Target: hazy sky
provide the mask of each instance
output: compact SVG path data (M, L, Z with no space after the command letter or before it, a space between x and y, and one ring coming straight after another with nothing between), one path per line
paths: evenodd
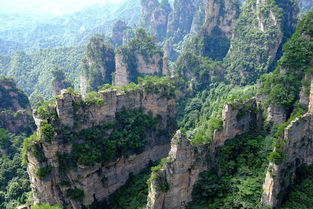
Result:
M69 13L80 10L80 9L99 3L104 4L110 2L117 3L125 0L0 0L1 6L1 11L4 11L18 13L36 13L49 14L60 15Z

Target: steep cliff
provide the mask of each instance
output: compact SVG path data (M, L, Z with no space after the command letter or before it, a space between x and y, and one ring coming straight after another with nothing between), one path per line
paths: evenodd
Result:
M52 95L55 96L60 94L62 89L64 89L72 87L72 84L68 81L67 81L63 70L58 69L54 69L52 72L52 78L53 76L52 83Z
M258 109L255 98L245 102L235 101L229 104L225 104L222 115L223 119L223 125L221 130L215 130L211 143L207 144L192 145L185 132L178 131L171 141L171 149L167 158L161 161L161 165L152 173L149 184L149 191L147 208L154 209L173 209L184 208L192 199L192 192L201 172L215 169L219 167L216 160L216 149L223 146L226 141L233 138L238 135L244 134L252 130L260 128L262 122L261 111Z
M18 134L23 133L30 134L34 129L34 122L32 116L31 108L27 97L21 90L16 87L16 83L12 79L4 78L0 78L0 127L5 129L12 133Z
M203 25L203 30L200 31L194 39L192 44L195 49L196 53L202 56L207 56L214 59L220 60L224 58L228 51L230 46L230 40L232 37L234 24L238 17L240 12L240 5L239 0L225 1L208 1L206 6L205 13L205 21Z
M168 67L167 58L163 57L163 52L157 47L153 37L149 36L144 30L138 29L134 38L129 41L128 45L122 47L118 49L117 53L115 58L116 70L114 74L114 85L120 86L125 85L131 82L137 83L137 77L147 75L168 75Z
M261 0L249 0L245 2L238 20L234 29L234 36L231 42L231 47L224 61L228 74L228 78L232 83L243 84L254 82L260 75L270 71L275 66L275 62L281 55L282 44L293 34L297 20L298 8L294 1L290 0L286 1L279 0L275 1Z
M127 24L125 22L121 21L117 21L114 25L113 27L112 34L111 43L112 41L113 46L118 47L122 45L125 36L125 32L128 28Z
M80 77L80 86L82 94L84 95L88 92L98 90L100 86L106 83L112 84L112 74L115 70L115 55L114 50L110 45L105 44L104 40L100 38L95 37L90 40L90 42L87 47L87 54L83 61L83 70Z
M140 86L111 87L97 93L88 94L83 100L81 95L64 90L54 103L37 110L35 114L38 131L24 143L27 150L28 169L34 196L35 203L45 202L52 205L57 204L69 208L77 208L88 207L104 200L125 183L131 174L137 174L147 166L150 161L158 160L168 154L170 136L175 127L175 96L169 80L167 79L162 83L155 84L148 81L143 81Z
M288 121L280 125L277 132L275 146L273 151L269 156L270 162L263 187L262 204L276 207L280 205L288 193L290 186L292 186L296 178L296 174L299 168L303 165L311 165L313 153L312 150L312 115L313 87L311 71L306 71L313 68L312 62L313 58L312 47L312 42L313 10L298 24L296 32L286 45L284 49L284 55L281 60L280 65L274 76L280 75L282 77L278 80L271 80L272 85L278 85L285 80L292 82L293 86L286 88L285 92L279 94L274 88L270 93L272 103L278 104L284 108L285 112L291 112ZM287 93L289 96L282 99L281 95ZM299 108L297 101L301 104L303 109ZM286 77L292 73L294 77ZM293 92L291 95L286 92ZM308 110L307 114L304 110Z

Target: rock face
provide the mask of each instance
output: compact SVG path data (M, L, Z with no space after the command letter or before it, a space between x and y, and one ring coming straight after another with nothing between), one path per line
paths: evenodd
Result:
M148 198L147 208L152 209L177 209L184 208L191 199L191 195L194 185L197 181L198 177L201 172L215 167L215 151L217 147L224 145L225 141L239 135L261 126L262 122L262 119L260 111L257 106L256 99L252 99L245 102L236 101L231 104L226 104L223 111L223 127L221 131L216 130L212 141L210 145L201 144L203 145L192 146L184 133L178 131L172 140L170 152L166 161L159 171L153 173L152 172Z
M278 153L282 156L282 160L278 162L270 162L263 187L263 193L261 201L262 205L268 205L274 207L276 207L280 205L284 197L287 193L288 189L293 182L296 176L296 172L299 167L305 164L310 166L313 162L313 145L312 141L313 137L312 133L313 127L313 83L311 83L310 103L307 113L301 117L295 119L285 128L282 136L279 143L281 145L274 148L274 152Z
M84 96L88 92L98 90L99 87L106 83L112 84L112 74L115 70L115 55L114 50L112 47L105 44L103 39L94 37L90 41L87 47L87 54L83 62L83 71L80 77L80 84L81 92Z
M183 208L191 199L191 194L193 187L197 180L199 173L207 169L206 160L205 161L206 154L204 146L194 147L190 144L185 134L178 130L171 142L171 149L168 156L168 161L162 169L152 174L152 179L149 186L149 191L147 207L149 209L164 209L162 208L174 209ZM167 185L168 190L162 189L162 185Z
M212 35L212 33L220 31L220 36L223 36L228 38L229 40L232 36L232 33L234 24L239 15L239 0L228 0L218 1L214 0L212 1L208 1L206 8L206 14L204 26L208 34L208 35Z
M52 92L53 96L59 95L60 94L62 89L65 89L73 86L71 84L69 81L67 81L64 73L63 70L58 69L54 69L56 70L52 71L53 80L52 81Z
M294 1L290 0L285 1L279 0L274 2L265 0L255 0L251 1L246 1L241 10L242 11L234 27L234 35L231 42L230 50L224 60L228 76L227 77L231 82L236 83L245 84L253 82L261 75L273 69L275 61L281 56L281 46L292 34L294 32L297 21L298 10L296 5L294 5Z
M123 42L125 34L124 34L128 27L125 22L121 21L117 21L114 25L113 28L111 41L113 45L113 46L117 47L123 45Z
M5 129L12 133L17 134L23 133L28 134L35 130L35 125L32 116L31 108L27 97L21 90L16 87L16 83L12 79L2 78L0 80L0 127Z
M170 139L168 135L160 135L160 130L168 130L168 134L173 130L175 121L175 98L166 96L168 88L160 88L158 93L154 93L142 87L141 88L122 93L112 90L98 93L98 97L103 99L104 103L99 104L85 103L84 102L81 95L74 95L66 91L62 91L61 98L58 98L55 105L51 107L49 111L54 119L45 119L35 113L36 121L38 128L38 135L42 135L42 127L46 124L46 120L53 126L55 131L53 137L50 141L41 141L35 148L44 156L45 160L41 161L36 157L33 156L31 149L28 154L28 172L30 177L34 198L36 204L44 202L53 205L57 204L67 208L77 208L88 207L94 203L103 201L111 194L126 182L130 174L137 174L141 171L148 165L150 161L154 161L166 156L169 150L169 143ZM91 130L96 126L108 124L116 119L116 115L120 112L126 110L136 110L142 108L145 114L150 114L158 119L155 129L150 130L146 138L146 143L142 151L138 153L130 153L107 162L97 163L89 166L77 163L77 167L69 167L61 172L62 163L59 156L67 156L72 153L76 144L86 143L84 139L77 139L73 141L67 141L67 137L84 130ZM50 169L49 175L44 178L38 177L38 170L46 168ZM69 191L78 191L84 195L77 199L73 196L69 197ZM104 131L101 135L111 134L112 130ZM85 105L76 105L84 103Z
M168 65L167 58L164 57L162 52L158 52L154 54L150 57L150 56L140 54L136 52L130 55L125 55L122 53L117 53L115 58L116 66L116 70L114 74L114 85L120 86L129 84L131 82L137 82L137 76L142 75L163 75L165 76L169 74L168 69ZM131 62L128 60L132 60Z
M253 129L259 129L262 124L262 116L261 112L258 108L257 103L255 98L244 102L236 101L230 104L225 104L222 115L223 123L223 130L216 130L214 133L213 140L211 144L211 149L215 149L216 147L223 146L226 140L231 139L238 135L244 134Z

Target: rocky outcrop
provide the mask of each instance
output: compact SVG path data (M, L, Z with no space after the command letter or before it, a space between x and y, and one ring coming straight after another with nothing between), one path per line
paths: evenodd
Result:
M283 138L280 142L283 150L277 150L281 147L276 147L274 150L275 153L280 153L282 162L271 162L268 169L263 187L263 193L261 201L263 205L268 205L274 207L280 205L289 188L296 176L296 171L300 166L304 164L311 165L313 162L313 145L312 143L313 117L312 113L308 113L303 116L294 120L286 127L284 131Z
M188 140L185 133L178 131L171 141L171 149L167 158L167 162L165 164L159 171L154 171L152 174L149 187L149 191L147 207L149 209L175 209L184 208L189 201L191 201L191 194L193 187L197 180L199 173L207 169L206 155L205 146L193 147Z
M311 165L313 162L313 145L312 141L313 121L313 87L312 82L311 87L309 110L306 114L292 121L284 130L283 134L277 143L272 153L275 157L269 164L264 184L263 185L263 193L261 201L262 205L268 205L272 207L276 207L280 205L282 201L296 177L296 172L299 167L303 165Z
M106 83L111 84L112 82L112 74L115 70L115 56L114 49L110 46L106 44L103 39L94 37L90 41L87 47L87 54L83 61L83 70L80 77L80 84L81 92L84 96L88 92L93 91L97 91L99 87Z
M158 87L158 93L155 93L143 85L135 89L124 92L120 92L116 90L110 90L99 92L95 101L85 100L79 95L63 90L59 99L58 97L56 103L48 108L49 116L47 119L41 113L35 113L36 121L38 128L37 137L43 136L43 129L48 126L52 125L54 131L50 140L42 140L34 146L29 148L28 157L28 172L30 177L35 203L38 204L44 202L53 205L57 204L67 208L77 208L88 207L94 203L103 201L126 182L130 174L137 174L141 171L151 162L166 156L169 150L170 135L175 126L175 99L167 87ZM145 140L145 144L142 150L136 152L129 150L124 154L109 161L98 162L94 162L92 166L77 162L74 167L70 162L75 156L75 147L85 144L88 146L88 138L92 132L94 134L97 127L110 127L111 123L117 120L117 114L124 111L132 111L142 109L144 114L154 116L156 121L156 128L150 123ZM105 136L110 136L114 128L100 128L101 132L99 136L104 137L102 143L109 139ZM45 177L38 175L38 171L46 171ZM91 131L86 138L79 133ZM42 157L34 156L34 153L42 153ZM166 129L167 134L163 134ZM93 147L89 147L91 152ZM69 139L75 136L74 139ZM64 166L64 161L67 162Z
M16 84L13 79L1 78L0 81L0 128L3 128L14 134L29 134L35 130L35 125L32 116L31 108L27 97L21 90L16 87Z
M280 1L254 0L252 1L246 1L243 7L242 7L240 15L234 27L234 31L230 49L224 60L227 73L227 79L234 83L241 84L253 83L260 75L270 71L275 67L275 62L281 55L282 44L291 36L295 29L298 11L297 7L292 0Z
M204 27L209 35L217 35L223 37L227 37L229 40L232 36L232 35L234 24L239 15L240 10L239 6L240 2L239 0L225 0L221 1L211 0L213 1L208 1L206 8L206 15L205 20Z
M138 52L134 49L124 49L116 54L115 60L116 68L115 66L116 71L114 73L114 80L113 85L120 86L128 84L131 82L137 83L137 77L147 75L160 75L165 76L169 75L168 68L168 61L166 57L164 57L163 52L159 51L155 52L152 54L145 54ZM132 51L127 53L126 50Z
M254 98L247 101L243 102L236 100L232 103L228 104L225 104L222 115L223 123L223 130L215 130L213 138L211 145L211 149L215 151L217 147L223 146L226 140L231 139L238 135L244 134L251 130L255 129L257 130L261 128L262 124L262 113L258 106L255 98Z
M271 103L267 109L267 121L271 123L273 124L271 125L278 125L285 122L287 118L286 112L284 108L283 107L272 104Z
M121 21L117 21L114 25L113 27L112 34L111 43L112 41L113 46L117 47L123 45L124 35L125 37L125 32L128 28L127 24L125 22Z
M67 81L63 70L57 69L56 69L52 71L52 78L53 76L52 83L52 95L55 96L60 94L62 89L64 89L72 87L71 83L68 81Z
M161 169L152 173L150 180L147 208L152 209L177 209L184 208L192 199L191 193L194 185L198 179L199 173L217 166L215 161L216 157L216 148L223 146L226 140L231 139L238 135L243 134L254 129L256 129L262 125L262 115L255 98L244 102L236 101L232 103L224 106L222 117L223 117L223 126L222 130L215 130L213 139L210 144L202 144L195 146L191 145L185 133L178 131L171 141L171 149L167 158L161 167Z

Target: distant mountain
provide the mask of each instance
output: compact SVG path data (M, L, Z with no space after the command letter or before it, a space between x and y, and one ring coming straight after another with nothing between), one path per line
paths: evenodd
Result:
M17 15L10 13L4 13L0 11L0 39L5 42L10 44L0 44L0 54L12 55L16 50L33 51L34 49L45 48L51 48L63 46L73 46L86 44L91 37L96 33L107 35L112 31L113 24L118 20L123 20L131 26L137 23L140 17L140 0L134 0L120 3L116 3L98 4L72 14L49 18L45 16L23 15Z

